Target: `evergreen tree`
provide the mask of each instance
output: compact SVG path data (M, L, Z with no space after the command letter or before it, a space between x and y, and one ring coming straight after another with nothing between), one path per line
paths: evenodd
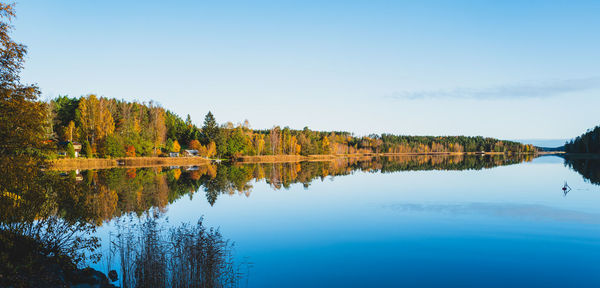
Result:
M124 157L125 155L125 148L123 144L121 143L119 138L112 136L107 136L104 142L103 151L102 155L104 156L102 157Z
M92 158L93 156L92 148L89 142L90 141L85 140L85 142L83 144L83 149L84 153L87 158Z
M202 128L203 138L203 144L207 144L211 141L216 141L219 136L220 133L218 125L212 113L209 111L206 115L204 120L204 124Z
M600 126L596 126L585 133L566 143L565 144L565 151L568 153L585 153L596 154L600 153Z
M70 141L67 146L67 150L66 153L69 158L75 158L75 150L73 145Z

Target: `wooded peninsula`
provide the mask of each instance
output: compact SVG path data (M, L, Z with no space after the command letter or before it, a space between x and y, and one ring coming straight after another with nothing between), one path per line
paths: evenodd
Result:
M248 120L236 125L230 122L219 125L211 111L206 114L202 128L194 125L189 114L184 120L176 114L153 103L143 103L105 98L91 94L78 98L61 96L46 103L47 126L46 137L48 144L56 145L56 157L50 154L49 158L74 158L80 156L88 158L157 157L199 156L206 158L247 159L252 156L275 156L268 159L289 156L378 154L489 153L534 153L537 149L532 145L527 145L512 141L504 141L492 138L459 136L409 136L385 134L357 137L348 132L336 131L327 132L310 130L307 126L301 130L296 130L285 127L275 126L268 130L251 130Z

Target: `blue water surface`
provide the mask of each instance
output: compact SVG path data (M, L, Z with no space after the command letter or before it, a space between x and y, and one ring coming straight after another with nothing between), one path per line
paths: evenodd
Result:
M182 197L167 207L164 215L170 226L185 222L194 223L202 216L206 226L218 227L225 237L235 242L235 256L239 263L248 263L240 270L249 271L241 283L241 287L600 287L600 187L586 181L577 173L564 166L561 157L547 156L519 164L480 170L446 171L411 171L388 173L354 172L350 175L327 178L312 182L308 189L297 183L287 189L274 190L264 181L252 182L251 194L222 195L212 207L200 191L191 197ZM98 234L106 244L108 233L116 228L112 222L98 228ZM561 189L566 180L572 189L566 196ZM106 270L106 261L96 264L97 269Z

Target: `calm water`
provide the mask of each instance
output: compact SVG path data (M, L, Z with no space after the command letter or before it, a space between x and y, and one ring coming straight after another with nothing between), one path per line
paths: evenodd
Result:
M97 235L102 239L104 258L92 267L108 273L108 265L117 270L120 265L114 256L109 262L108 244L121 227L133 222L127 212L134 211L133 223L139 214L156 213L165 226L177 226L181 223L194 223L202 216L206 226L219 228L224 237L235 242L234 255L244 274L240 287L600 287L600 189L596 164L574 164L579 173L566 166L561 157L547 156L534 159L515 159L480 157L429 157L388 159L384 161L356 161L333 163L273 164L164 169L123 169L83 172L83 182L108 186L98 203L102 203ZM561 189L566 180L572 189L566 196Z

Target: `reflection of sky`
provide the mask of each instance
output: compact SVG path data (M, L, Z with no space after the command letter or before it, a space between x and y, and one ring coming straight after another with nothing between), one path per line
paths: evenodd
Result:
M425 205L416 203L400 203L396 204L383 205L384 207L403 212L421 212L444 213L454 215L462 215L475 214L474 216L480 215L513 218L518 218L524 220L555 221L560 222L577 222L589 224L600 224L600 214L582 212L566 210L539 205L534 205L503 203L494 204L486 203L441 204Z
M273 190L263 182L255 183L250 197L220 195L213 208L208 204L202 191L197 192L191 199L184 197L168 207L169 223L194 222L203 215L207 226L220 227L222 234L236 242L236 255L241 259L247 256L254 264L249 278L250 287L393 287L404 286L435 287L444 286L469 287L600 287L600 230L598 226L600 210L600 187L584 182L580 175L564 167L559 157L545 157L532 162L477 171L424 171L383 174L375 173L361 173L313 182L307 190L297 183L288 190ZM560 188L566 180L573 189L565 198Z

